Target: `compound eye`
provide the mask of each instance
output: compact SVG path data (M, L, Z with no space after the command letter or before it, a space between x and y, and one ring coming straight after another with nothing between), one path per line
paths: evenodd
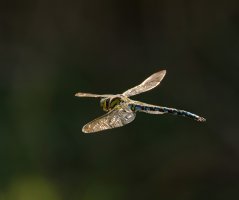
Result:
M102 98L100 101L100 105L102 108L104 104L104 100Z
M100 106L103 107L105 106L105 102L106 100L105 99L101 99L100 102Z
M102 110L106 110L107 112L107 110L109 99L102 99L100 102L100 106L104 109Z

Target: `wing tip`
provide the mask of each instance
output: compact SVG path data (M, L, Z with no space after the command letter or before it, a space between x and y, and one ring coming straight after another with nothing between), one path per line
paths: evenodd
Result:
M75 93L74 96L79 97L85 96L80 92L77 93Z
M162 80L166 74L167 71L164 69L162 70L160 70L154 74L158 74L156 75L162 77Z
M83 126L82 131L85 135L86 134L90 132L88 131L87 131L85 126Z
M162 80L165 76L166 74L166 70L164 69L165 70L160 70L154 74L157 76Z
M101 131L103 130L98 130L98 131L87 129L84 127L83 126L82 131L85 135L86 134L96 133Z
M166 74L166 70L165 69L163 70L158 71L165 75Z
M99 132L91 128L90 127L87 123L86 126L85 124L82 128L82 132L85 134L88 134L97 132Z

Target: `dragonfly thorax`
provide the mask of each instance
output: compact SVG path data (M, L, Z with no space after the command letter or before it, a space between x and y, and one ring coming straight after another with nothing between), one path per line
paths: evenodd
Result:
M120 103L125 102L124 98L123 98L120 96L116 95L114 96L101 99L100 104L100 105L103 109L105 111L109 111L116 107L116 106L122 104Z

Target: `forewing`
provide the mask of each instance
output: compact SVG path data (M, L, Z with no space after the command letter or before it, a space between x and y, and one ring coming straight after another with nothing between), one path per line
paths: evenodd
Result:
M135 119L136 114L134 112L127 108L116 108L106 114L90 122L83 127L82 130L85 133L90 133L97 132L109 129L120 127L125 125L131 122Z
M159 85L162 80L164 77L166 73L166 70L163 70L156 73L155 73L149 77L140 84L124 92L123 95L127 96L128 97L133 96L152 89L158 85Z
M97 94L85 93L79 92L75 94L75 96L80 97L92 97L101 98L113 96L109 94L103 94L101 95Z

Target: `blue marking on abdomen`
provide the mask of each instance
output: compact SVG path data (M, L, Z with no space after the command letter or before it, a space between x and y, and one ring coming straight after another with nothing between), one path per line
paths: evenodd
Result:
M129 104L130 109L135 112L138 111L154 111L158 112L167 113L174 115L182 116L191 118L198 121L204 121L206 120L197 115L187 111L183 110L179 110L174 108L170 108L157 106L144 106L133 104Z
M163 112L166 113L170 113L170 114L182 116L192 118L195 120L198 120L200 117L194 114L187 111L182 110L178 110L173 108L162 107Z
M138 111L142 109L142 107L138 105L135 105L135 111Z

